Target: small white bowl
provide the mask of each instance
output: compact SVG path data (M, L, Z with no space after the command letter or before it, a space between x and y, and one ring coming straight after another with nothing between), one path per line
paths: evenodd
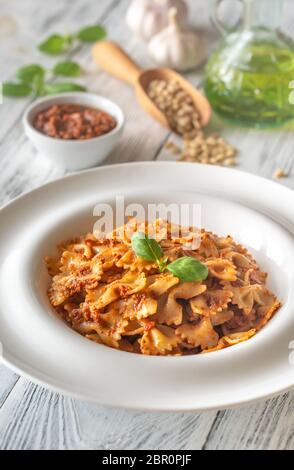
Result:
M73 93L63 93L42 98L33 103L26 111L23 118L23 123L26 134L40 153L42 155L58 166L70 170L78 170L92 167L102 162L109 154L112 150L122 134L124 123L124 116L120 107L113 102L102 96L94 94L81 92L75 92ZM55 104L61 104L64 103L73 103L100 109L108 113L115 118L117 123L115 128L111 131L98 137L85 140L66 140L58 138L54 138L46 135L34 128L33 121L37 113Z

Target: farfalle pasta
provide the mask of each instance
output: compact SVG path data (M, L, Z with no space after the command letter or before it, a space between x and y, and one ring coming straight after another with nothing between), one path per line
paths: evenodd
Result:
M105 238L96 237L93 233L62 244L59 248L59 255L55 258L46 257L47 266L51 281L47 296L60 317L79 333L94 342L125 351L149 355L185 355L216 351L250 339L268 322L281 305L277 297L266 288L267 274L261 271L251 254L242 246L233 241L232 236L220 237L203 229L185 228L160 220L151 223L132 220L127 224L118 228ZM150 234L159 242L165 260L172 262L184 256L192 257L205 265L208 271L207 279L200 281L184 281L164 268L162 273L156 263L139 257L132 249L132 234L137 231ZM198 233L199 242L195 248L188 247L189 233Z

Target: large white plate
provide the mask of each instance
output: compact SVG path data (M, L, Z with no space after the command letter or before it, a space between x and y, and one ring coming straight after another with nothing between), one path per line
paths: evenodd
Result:
M289 343L294 340L294 240L294 193L279 185L258 177L234 170L184 163L151 163L147 162L104 167L70 176L48 184L17 199L0 211L0 340L3 346L4 363L34 381L62 393L86 400L106 405L151 410L199 410L232 406L275 394L291 388L294 383L294 367L289 359ZM126 201L146 203L151 202L181 202L200 203L202 207L202 221L205 228L224 234L229 233L252 250L264 270L268 271L270 286L283 301L283 306L265 328L249 341L221 351L208 354L182 357L149 357L119 351L88 341L70 329L57 318L49 304L46 294L49 279L43 263L44 255L53 253L56 245L60 240L83 233L93 227L93 206L99 202L113 202L116 194L126 195Z

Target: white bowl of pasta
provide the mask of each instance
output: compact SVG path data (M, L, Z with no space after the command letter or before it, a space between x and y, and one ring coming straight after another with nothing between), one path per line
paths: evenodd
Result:
M189 410L217 408L239 404L276 393L291 387L294 381L289 356L289 346L293 329L293 268L294 264L293 217L281 203L283 196L294 197L288 190L264 180L231 170L209 168L199 165L165 163L155 164L145 163L107 167L66 178L47 185L17 200L2 210L0 220L2 227L0 252L4 259L0 273L0 290L2 301L0 324L0 335L5 363L36 381L61 392L102 404L132 408L164 410ZM180 239L172 236L173 228L159 224L163 266L159 269L156 260L147 260L121 231L104 241L91 236L99 204L110 205L116 211L116 187L124 198L125 205L138 204L146 210L149 204L197 205L201 210L201 242L198 248L183 252ZM195 278L190 278L170 265L182 257L191 258L208 269L206 275L196 270ZM241 188L244 183L258 187L254 204ZM230 190L234 195L234 203L227 189L228 178L235 179ZM267 196L269 190L275 193L275 199L269 203ZM18 217L20 213L28 220L25 228ZM143 225L135 225L134 232L144 233ZM138 179L144 182L144 189L138 189ZM13 223L5 225L8 216ZM162 177L169 171L168 181ZM21 267L17 261L20 255L21 246ZM65 241L59 251L55 248Z

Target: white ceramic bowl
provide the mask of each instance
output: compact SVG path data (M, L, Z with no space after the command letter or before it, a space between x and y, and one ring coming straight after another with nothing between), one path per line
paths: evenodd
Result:
M81 92L73 92L54 95L42 98L33 103L26 111L23 118L23 123L26 134L40 153L42 155L58 166L70 170L78 170L92 167L102 162L109 154L112 150L122 134L124 123L124 116L120 107L110 100L99 95ZM65 140L48 136L35 129L33 125L33 120L37 113L55 104L60 104L62 103L73 103L100 109L107 112L115 118L117 122L116 126L112 131L101 136L86 140Z

